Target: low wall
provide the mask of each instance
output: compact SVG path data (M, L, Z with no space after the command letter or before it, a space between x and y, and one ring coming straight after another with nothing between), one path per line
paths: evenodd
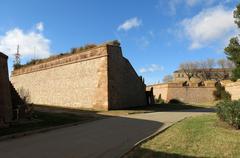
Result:
M157 85L153 85L147 86L147 90L150 91L152 87L153 89L153 94L155 99L158 99L160 95L163 100L167 100L168 96L168 84L155 84Z
M173 99L176 99L186 103L204 103L213 102L215 99L213 92L216 90L215 85L216 84L210 84L208 83L204 86L191 85L189 86L184 86L180 83L168 83L164 84L150 85L147 89L153 88L153 93L156 100L161 94L161 98L167 102Z
M238 82L234 82L225 84L225 90L231 94L231 96L232 100L236 100L240 99L240 81L236 81Z

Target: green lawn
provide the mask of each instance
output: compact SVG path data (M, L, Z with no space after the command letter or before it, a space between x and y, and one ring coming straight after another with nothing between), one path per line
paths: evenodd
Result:
M128 154L125 158L152 158L167 157L171 158L180 157L225 157L229 158L234 157L240 157L240 131L235 130L230 127L226 124L220 121L215 114L207 115L189 118L171 127L164 132L158 135L151 140L141 145Z
M2 136L17 133L29 131L45 128L63 125L65 124L76 123L84 123L90 121L96 120L97 118L90 115L85 115L83 116L66 113L53 113L36 111L34 113L34 119L33 121L29 121L29 123L18 123L10 125L10 126L11 127L7 128L0 129L0 136Z

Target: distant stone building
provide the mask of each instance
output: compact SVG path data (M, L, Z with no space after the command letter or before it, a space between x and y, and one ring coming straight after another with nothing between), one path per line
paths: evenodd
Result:
M192 78L190 79L193 81L201 81L201 78L198 76L202 76L203 72L207 73L208 77L208 80L213 80L217 81L222 80L226 80L230 78L232 74L232 70L230 69L213 68L211 69L199 69L193 70L196 72ZM175 70L173 74L173 81L176 82L183 82L188 81L188 77L184 71L182 70Z
M22 67L13 71L11 77L11 81L16 89L23 89L29 92L31 102L35 104L61 107L68 108L85 108L101 110L120 109L129 107L146 105L149 99L146 96L146 86L141 77L139 77L130 63L127 59L123 57L121 48L119 43L115 42L110 42L85 50L75 49L75 53L60 56L56 58L50 58L42 62L35 64Z
M4 54L0 52L0 127L1 125L1 124L10 122L12 119L12 105L11 98L10 85L8 71L7 61L8 57Z

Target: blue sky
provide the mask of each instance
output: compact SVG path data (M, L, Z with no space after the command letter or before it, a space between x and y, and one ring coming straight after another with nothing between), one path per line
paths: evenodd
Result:
M239 33L234 24L232 16L232 12L239 1L237 0L150 0L123 0L119 1L103 0L99 1L95 0L39 0L0 0L1 9L0 14L0 51L10 56L9 67L11 70L13 55L16 51L17 44L19 44L23 63L32 58L40 57L41 58L58 53L65 52L74 47L78 47L90 43L94 43L98 44L107 41L117 39L121 42L124 56L129 59L138 74L143 76L148 84L158 82L162 80L163 76L170 74L177 69L180 63L193 60L203 60L207 58L224 58L223 48L228 42L229 38Z

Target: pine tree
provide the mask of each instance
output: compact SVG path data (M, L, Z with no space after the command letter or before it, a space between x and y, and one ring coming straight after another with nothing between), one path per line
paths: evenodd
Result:
M239 36L235 37L233 37L230 41L229 45L224 49L225 53L226 54L228 59L232 61L235 65L236 66L234 70L233 71L233 80L235 80L240 79L240 47ZM234 12L235 23L236 23L239 29L240 29L240 4L238 4L236 10Z

